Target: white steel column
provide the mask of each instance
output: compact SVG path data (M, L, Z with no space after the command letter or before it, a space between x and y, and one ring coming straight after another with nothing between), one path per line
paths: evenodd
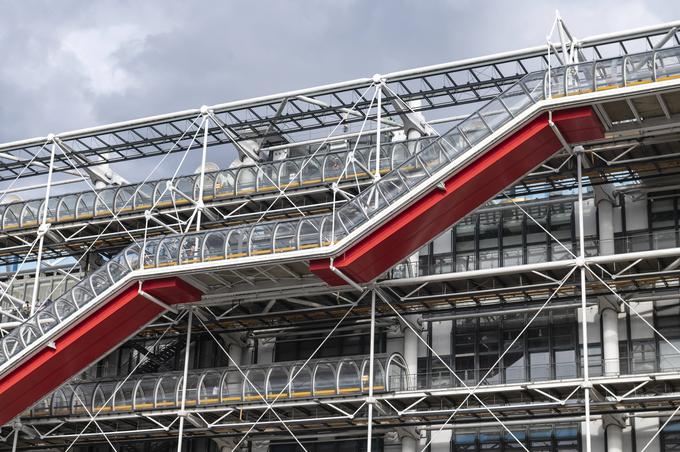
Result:
M204 183L208 135L210 120L209 112L207 107L204 106L200 108L204 118L203 125L204 130L201 162L199 178L199 185L198 196L196 200L196 207L197 211L196 220L196 231L199 232L201 227L202 213L204 208L205 208L203 200L204 194Z
M51 142L51 148L50 161L48 171L47 183L45 193L45 198L43 208L41 215L41 223L38 232L39 239L36 263L34 282L30 306L30 315L32 316L35 310L38 295L39 285L39 279L44 241L44 237L47 231L48 225L47 220L48 206L52 181L55 154L57 148L57 144L52 133L48 137Z
M408 436L404 436L401 440L402 448L402 452L416 452L416 440L413 438Z
M618 317L618 313L610 303L601 309L603 347L604 365L604 373L608 376L618 375L620 373L619 350Z
M417 374L418 352L418 338L416 333L409 328L404 328L404 338L403 355L409 371L412 375ZM406 319L415 323L416 318L412 317Z
M602 321L603 352L604 364L604 374L610 376L619 374L620 368L618 322L618 301L614 297L606 296L600 299L600 313ZM594 191L597 210L599 239L599 255L615 255L613 217L613 204L607 189L600 186L594 186Z
M383 85L382 77L378 74L373 75L373 81L376 87L377 102L376 125L376 152L375 163L376 167L375 172L375 181L379 180L381 176L380 171L381 138L381 124L382 102L382 91ZM378 202L378 195L376 192L376 206ZM369 167L370 169L370 162Z
M183 436L184 422L187 415L185 410L186 404L186 397L189 363L193 315L193 309L190 308L189 312L187 329L184 362L182 389L182 396L179 415L179 421L178 442L177 451L181 452Z
M623 434L621 426L616 423L610 423L606 428L607 452L623 452Z
M403 349L403 356L410 374L407 379L407 385L413 383L417 386L418 343L418 335L414 331L407 327L404 328ZM408 435L401 436L401 448L402 452L416 452L416 440ZM417 316L410 316L405 318L416 325L417 320ZM408 387L404 389L413 389ZM413 376L413 380L409 379Z
M18 439L19 433L19 429L17 428L15 428L13 437L12 446L12 452L16 452L17 450Z
M374 376L374 365L375 343L375 316L376 294L376 290L372 288L371 295L371 306L370 329L369 366L368 396L366 400L368 407L367 434L367 452L371 452L372 448L372 433L373 411L375 400L373 396Z
M583 146L578 146L574 148L576 154L577 162L578 202L578 216L579 238L580 251L577 260L577 265L580 266L581 314L583 350L582 349L583 363L583 382L585 413L585 433L586 439L585 452L591 452L590 399L590 394L591 384L589 378L588 349L587 318L587 306L585 252L584 221L583 186L582 179L582 168Z

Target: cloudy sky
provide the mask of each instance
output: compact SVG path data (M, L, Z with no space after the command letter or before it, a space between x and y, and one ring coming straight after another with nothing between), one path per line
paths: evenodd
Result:
M0 56L0 142L48 134L77 128L326 83L402 69L542 44L557 8L575 35L579 37L680 19L678 0L602 0L538 1L406 0L374 1L346 0L324 1L220 1L156 0L78 1L0 0Z

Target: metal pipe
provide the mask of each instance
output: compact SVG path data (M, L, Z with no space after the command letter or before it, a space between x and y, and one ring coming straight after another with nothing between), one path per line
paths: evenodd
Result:
M375 347L375 317L376 295L376 289L372 289L371 294L371 313L369 347L369 380L368 397L365 399L368 406L367 431L367 452L372 452L372 442L373 412L375 401L373 390L374 384L374 369Z
M576 264L580 266L580 278L582 335L583 347L582 351L583 363L583 382L582 386L584 391L585 417L586 452L591 452L592 448L591 433L590 400L590 393L591 385L589 377L588 339L587 318L587 292L585 254L584 220L582 172L583 147L578 146L573 149L576 153L577 165L578 201L578 211L579 245L580 251Z
M37 256L33 289L29 309L30 315L32 316L34 312L38 295L39 283L39 279L44 241L44 237L47 231L48 225L47 220L50 192L54 166L54 162L57 145L57 142L52 138L50 161L48 171L47 183L45 191L45 196L43 210L41 217L41 223L38 232L39 236L38 251Z
M429 283L471 279L471 278L495 276L534 271L563 269L572 267L577 264L577 259L565 259L565 260L541 263L520 265L461 272L456 272L380 281L377 286L394 287ZM586 256L584 260L585 264L605 264L654 258L675 257L680 256L680 247L627 253L603 256Z
M188 415L186 411L186 397L188 373L190 353L191 338L193 318L193 308L190 308L189 313L185 347L182 395L180 412L178 412L179 420L178 441L177 452L182 452L182 445L184 425L185 419Z
M204 115L204 125L203 123L204 131L199 180L199 188L198 199L196 199L196 232L200 232L202 216L204 205L203 199L206 158L207 151L210 117L207 113L207 107L202 107L201 110Z
M580 301L577 303L561 304L550 305L543 307L539 306L513 309L502 309L494 311L474 312L474 313L443 316L423 317L422 322L434 322L456 320L460 319L475 318L490 316L535 312L540 310L544 311L566 309L574 309L582 306Z

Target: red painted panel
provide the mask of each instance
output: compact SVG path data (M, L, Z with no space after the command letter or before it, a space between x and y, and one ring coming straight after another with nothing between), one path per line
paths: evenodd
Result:
M54 349L46 347L38 352L0 381L0 425L9 421L66 381L105 355L141 328L163 312L163 308L141 296L135 283L110 300L103 306L72 327L56 340ZM142 285L145 291L169 304L173 304L197 301L202 293L179 278L164 278L157 280L147 281Z
M544 114L530 122L459 171L445 182L445 189L434 189L336 258L334 262L335 267L353 280L360 283L370 282L386 270L402 260L491 198L546 160L562 147L548 124L548 115ZM569 142L577 142L597 139L603 136L602 127L591 107L582 107L554 113L552 119ZM346 283L330 270L328 259L312 261L309 269L332 286Z

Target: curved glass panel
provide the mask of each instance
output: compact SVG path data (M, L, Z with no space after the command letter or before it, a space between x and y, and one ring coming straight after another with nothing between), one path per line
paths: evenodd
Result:
M23 203L15 203L17 204L12 204L7 207L4 212L2 221L2 225L4 229L10 229L19 228L20 224L21 213L23 209Z
M205 237L203 244L203 261L210 261L225 259L226 247L226 235L222 232L210 232Z
M175 184L176 189L173 193L174 201L176 205L183 205L191 202L192 197L194 193L194 176L186 176L178 179Z
M335 369L331 364L322 362L316 365L313 374L313 391L315 396L332 395L337 393L337 385Z
M153 377L145 377L140 380L136 388L133 402L135 410L145 410L154 408L154 396L158 379Z
M194 235L189 235L183 238L181 243L179 257L179 264L188 264L201 262L202 258L201 254L202 250L202 241L205 234L192 234Z
M135 190L133 186L123 186L117 190L114 200L114 212L119 213L131 211L135 209L134 202Z
M300 185L300 181L301 173L298 165L296 161L291 160L287 160L280 165L278 178L279 182L279 186L282 188L295 188Z
M198 389L199 375L190 373L187 376L186 394L185 405L188 406L195 406L198 402ZM183 378L181 376L177 384L177 394L176 399L179 405L182 399L182 393L184 389Z
M264 164L257 168L257 173L256 190L259 192L265 192L275 190L277 189L276 185L278 181L278 168L280 167L280 163L271 163L267 164Z
M138 187L134 196L133 204L135 210L145 210L151 208L153 203L154 183L145 183Z
M303 369L296 366L292 368L291 375L292 382L290 391L293 398L301 398L313 396L312 375L312 371L310 370L309 365Z
M218 173L215 179L214 186L214 192L216 198L226 197L235 195L235 170L226 170Z
M280 398L285 398L289 396L290 389L289 380L289 368L282 366L272 367L270 371L267 386L267 398L273 399Z
M321 228L320 226L321 218L314 218L301 220L298 224L298 240L297 249L303 249L314 248L320 246Z
M319 157L313 157L315 158L310 158L302 162L301 179L303 185L308 185L317 184L322 181L322 176L321 161Z
M236 370L227 370L222 377L221 394L222 402L230 402L241 401L243 396L243 386L244 382L241 373Z
M343 170L345 164L344 160L340 158L337 154L330 154L325 157L323 165L323 182L332 182L338 180Z
M176 394L177 396L177 384L180 377L179 375L169 375L161 377L161 378L157 385L155 395L155 408L163 408L175 406L177 403Z
M68 387L64 387L54 392L52 398L52 415L57 416L70 415L72 406L71 403L72 395L72 391Z
M289 222L285 223L281 223L276 226L274 236L274 251L277 253L295 250L296 248L296 243L298 222Z
M90 285L93 291L96 295L100 294L110 287L112 282L110 278L106 269L100 269L89 277Z
M71 301L79 308L86 304L94 298L94 294L87 278L80 283L72 289L71 294ZM96 280L101 281L100 276ZM102 282L102 284L109 284L106 282Z
M262 224L253 227L251 231L249 249L251 255L270 254L273 250L272 240L273 234L273 227L269 224Z
M233 259L234 258L243 257L248 255L249 231L246 227L242 229L236 229L228 232L227 241L227 258Z
M95 215L98 216L111 215L114 210L114 200L117 189L106 189L98 192L96 197L95 204Z
M254 192L256 188L256 169L249 167L241 167L238 172L236 183L236 195L240 195L249 194Z
M76 215L78 219L84 219L91 218L94 214L94 208L96 197L95 193L84 193L79 196L77 203L76 210Z
M21 223L22 227L31 227L36 225L39 223L40 217L39 208L41 203L38 201L32 201L26 203L22 211L21 218Z
M156 267L162 267L176 265L178 262L179 248L181 237L169 237L161 240L158 246L156 261Z
M57 206L57 221L62 222L68 221L72 221L76 219L76 207L78 199L78 195L69 195L61 198Z
M243 384L244 401L252 401L257 400L261 401L265 396L266 374L266 369L255 368L249 370L245 373L246 377Z
M339 364L338 377L338 386L340 394L351 393L356 393L361 392L361 376L359 366L354 360L347 360L349 361L344 361Z
M220 403L221 374L216 372L208 372L201 379L199 390L199 404L204 405L211 405Z

